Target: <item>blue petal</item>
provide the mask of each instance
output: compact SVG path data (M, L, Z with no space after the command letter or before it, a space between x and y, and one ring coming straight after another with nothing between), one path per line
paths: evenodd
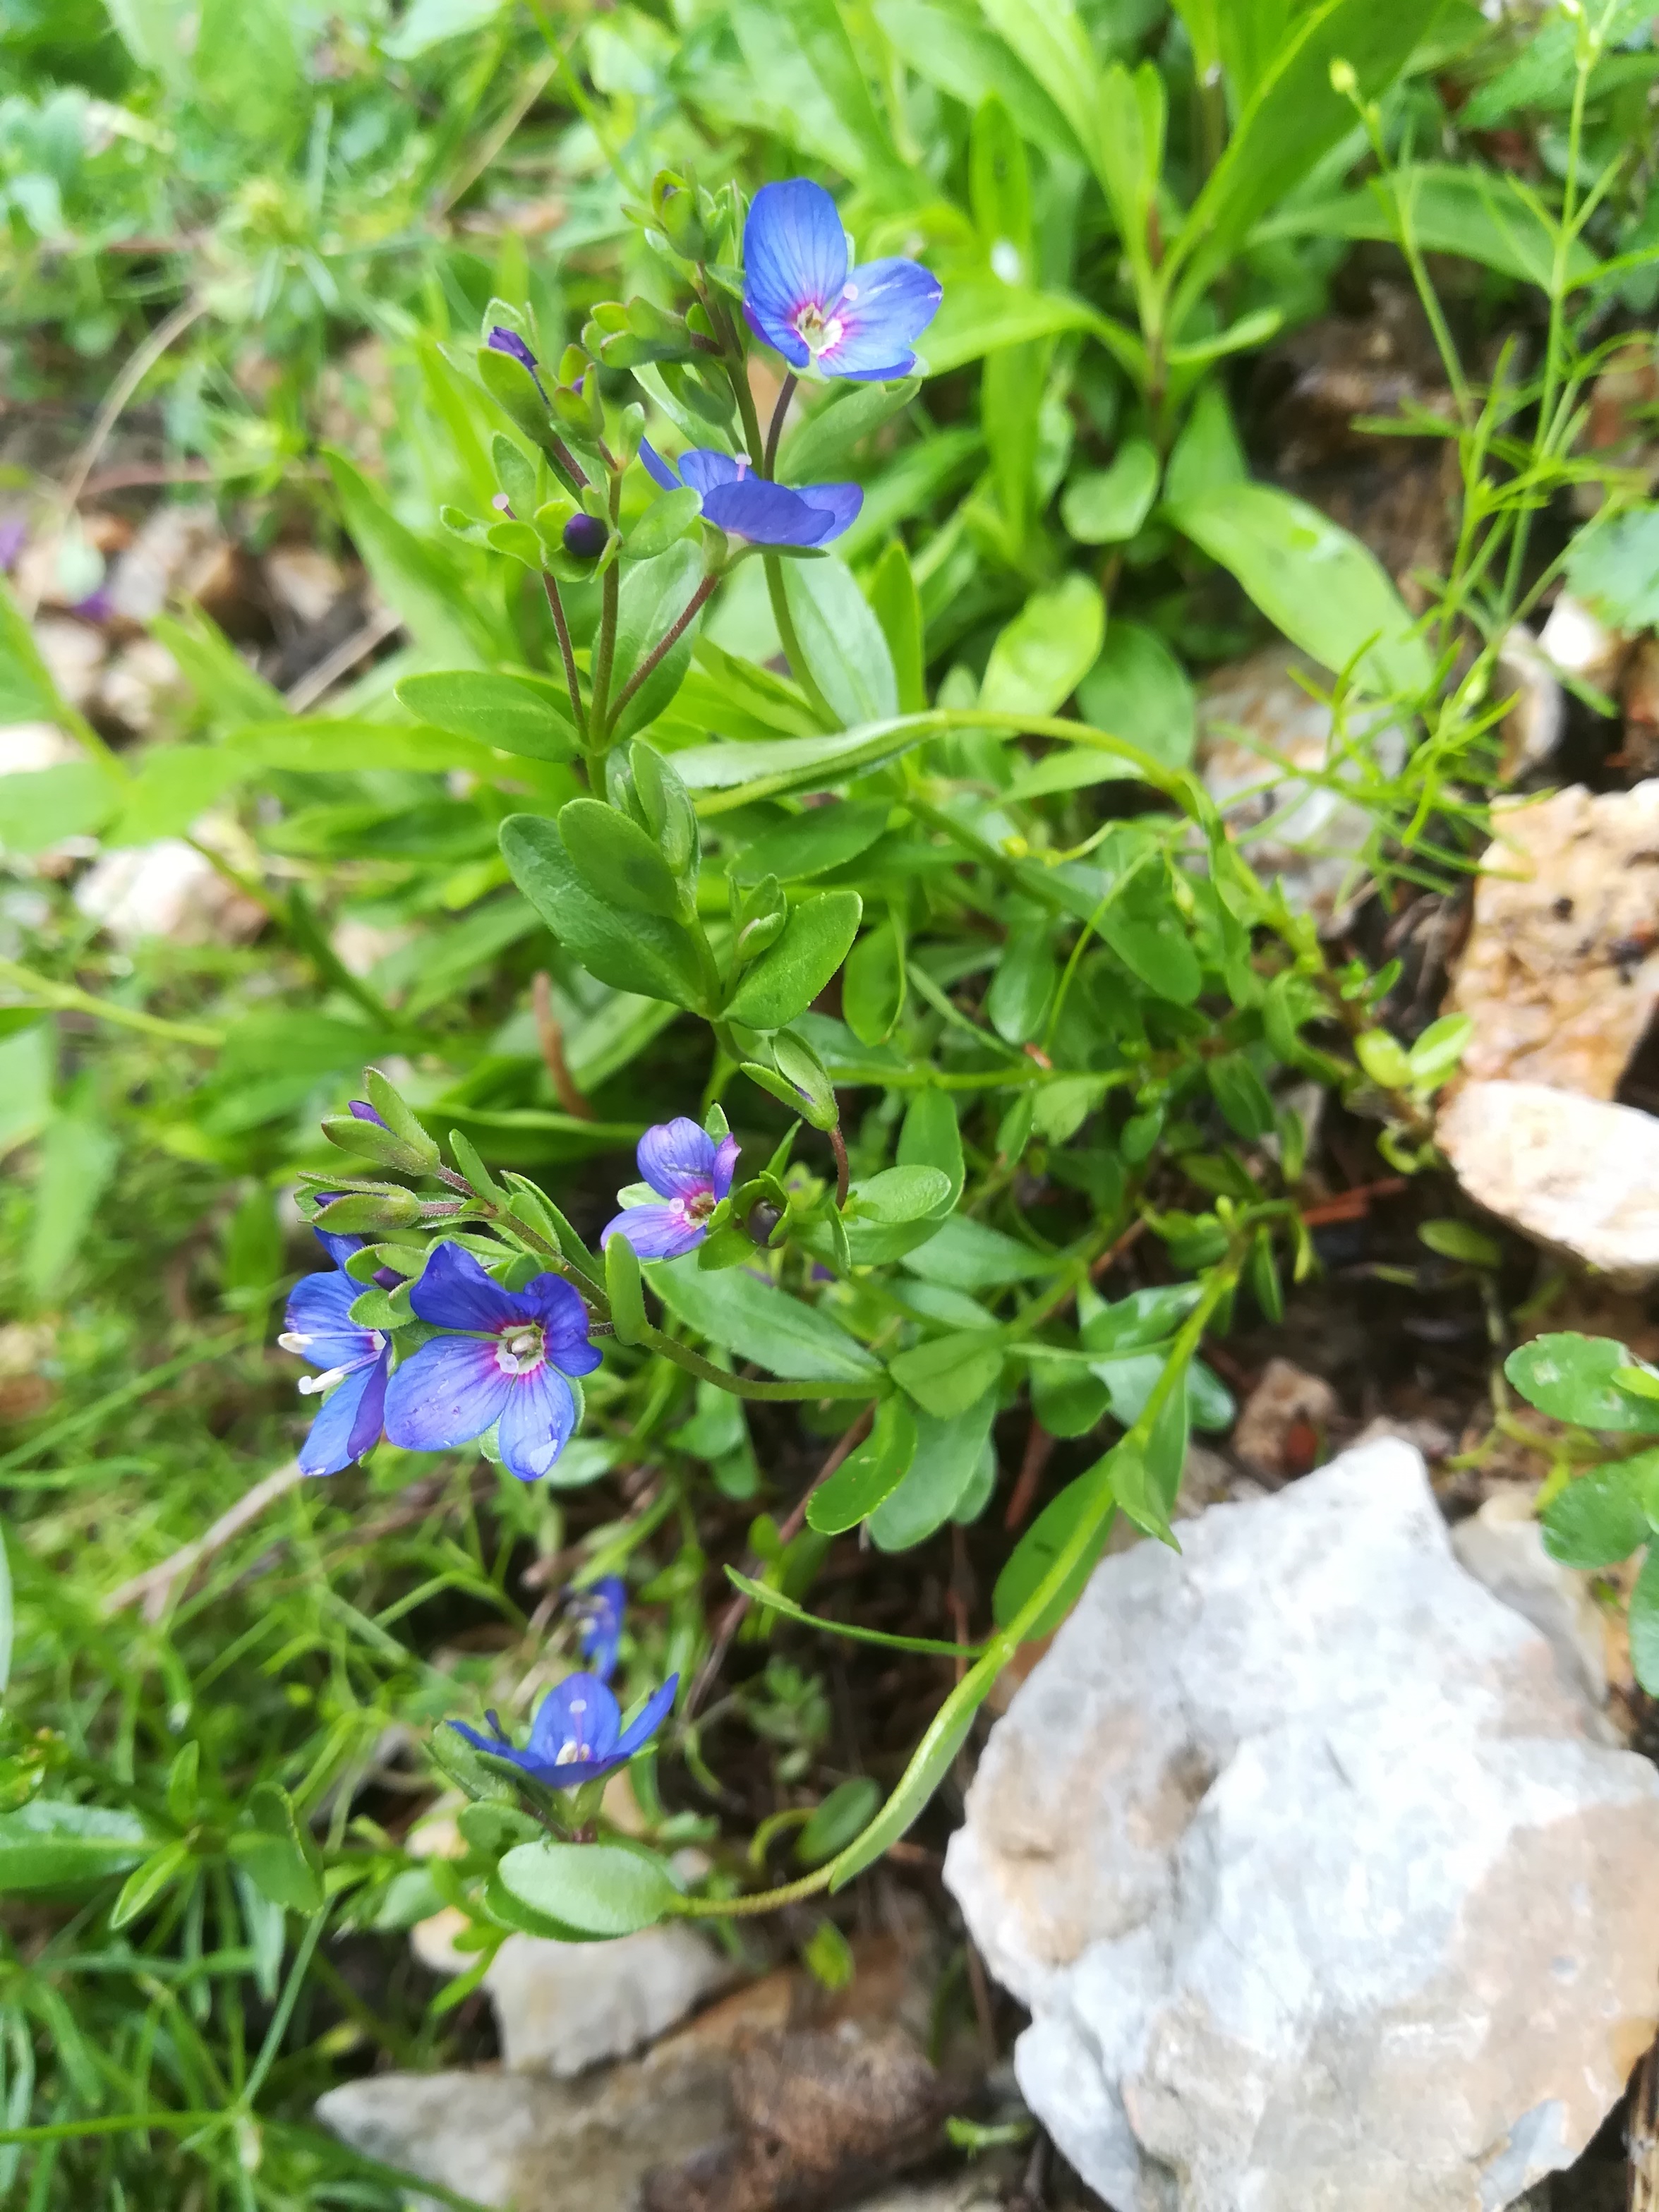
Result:
M681 471L684 482L705 498L710 491L738 480L746 472L744 465L729 455L714 449L694 449L682 455Z
M495 1345L471 1338L451 1336L430 1340L396 1370L387 1387L385 1413L386 1434L392 1443L404 1449L431 1450L447 1449L472 1440L488 1430L503 1413L513 1380L497 1365Z
M512 1763L533 1778L537 1777L538 1765L531 1753L518 1749L501 1735L484 1736L464 1723L452 1719L447 1723L477 1749Z
M556 1367L545 1364L529 1374L507 1377L508 1396L500 1416L498 1439L503 1464L520 1480L535 1480L547 1474L576 1425L574 1402L568 1386Z
M384 1431L385 1401L391 1369L392 1346L388 1341L377 1360L365 1370L366 1380L349 1441L352 1459L360 1458L380 1441Z
M422 1320L448 1329L475 1332L494 1331L512 1322L528 1317L523 1301L495 1283L472 1255L453 1242L444 1242L434 1249L411 1294L412 1310Z
M337 1271L303 1277L291 1292L284 1313L284 1331L312 1340L299 1356L320 1369L349 1365L374 1355L379 1348L374 1333L359 1327L349 1319L349 1307L362 1292L362 1288Z
M716 1158L715 1142L697 1123L683 1115L648 1129L638 1145L636 1157L641 1177L664 1198L688 1199L706 1194L710 1189Z
M560 1751L574 1746L583 1760L604 1759L615 1750L620 1727L620 1711L614 1694L596 1674L582 1671L568 1676L548 1692L534 1717L527 1749L543 1767L556 1768Z
M855 267L835 312L842 326L841 337L818 356L818 366L825 374L861 380L878 380L908 374L915 364L914 341L936 313L943 289L934 274L914 261L894 257Z
M544 1328L549 1358L564 1374L580 1376L592 1371L600 1363L600 1352L588 1339L589 1317L586 1308L570 1284L548 1272L532 1279L520 1295L532 1310Z
M349 1110L353 1117L373 1123L385 1129L388 1127L380 1115L368 1102L357 1100L349 1102Z
M626 1585L619 1576L605 1577L586 1589L571 1595L568 1609L578 1618L580 1644L593 1674L606 1682L615 1668L626 1604Z
M641 1260L674 1258L696 1248L707 1237L706 1226L690 1221L678 1202L657 1206L648 1205L628 1209L613 1218L602 1234L601 1247L614 1235L621 1235Z
M714 1194L717 1199L724 1199L729 1194L740 1148L736 1138L729 1133L720 1143L715 1158L713 1174Z
M703 501L703 514L715 527L758 544L811 546L819 543L831 532L834 518L829 512L810 506L799 492L780 484L751 476L709 493Z
M676 1697L679 1677L677 1673L655 1692L617 1741L615 1749L617 1756L630 1756L654 1734L672 1709Z
M857 517L861 509L864 495L862 488L855 483L844 483L800 487L799 495L811 507L830 513L832 526L817 542L824 544L842 534Z
M380 1362L367 1363L343 1379L325 1400L300 1449L297 1462L302 1475L320 1477L338 1473L361 1455L380 1436L385 1375ZM373 1404L372 1433L359 1442L366 1400Z
M744 311L751 327L797 368L807 367L811 354L793 325L803 307L829 308L838 299L846 280L848 265L845 234L836 204L824 189L804 179L764 185L755 196L745 226L744 246L745 270Z
M362 1248L363 1239L357 1236L335 1233L316 1229L313 1232L336 1268L343 1269L345 1261Z
M647 472L657 484L665 490L680 489L682 479L671 465L657 453L648 441L642 438L639 448L640 457Z

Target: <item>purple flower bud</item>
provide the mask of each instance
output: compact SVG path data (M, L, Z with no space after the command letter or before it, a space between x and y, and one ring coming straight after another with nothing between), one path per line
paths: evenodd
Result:
M349 1110L356 1119L373 1122L384 1128L388 1126L376 1110L365 1101L356 1100L349 1102Z
M516 332L504 325L494 325L491 330L487 343L489 349L509 356L517 360L534 375L538 367L537 358L523 338Z
M571 517L563 527L562 540L566 552L579 559L597 559L604 550L608 541L609 532L605 522L585 513L578 513Z

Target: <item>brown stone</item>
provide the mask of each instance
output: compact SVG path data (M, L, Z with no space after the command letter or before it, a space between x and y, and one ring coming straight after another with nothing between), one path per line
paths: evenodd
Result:
M1612 1098L1659 1000L1659 780L1596 797L1576 786L1540 801L1500 801L1494 809L1494 835L1476 882L1473 925L1446 1001L1446 1012L1468 1014L1476 1027L1461 1068L1464 1079L1534 1081L1601 1099Z

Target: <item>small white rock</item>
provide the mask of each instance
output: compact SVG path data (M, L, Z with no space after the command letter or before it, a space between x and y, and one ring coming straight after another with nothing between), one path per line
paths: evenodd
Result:
M87 757L83 748L55 724L45 721L28 721L0 726L0 775L31 773L80 761Z
M1534 1240L1607 1274L1620 1287L1640 1288L1659 1278L1659 1120L1635 1109L1531 1082L1472 1081L1462 1085L1439 1115L1436 1134L1464 1189L1477 1203Z
M320 623L347 589L347 574L337 559L317 548L298 544L274 546L263 558L264 574L273 598L298 623L309 628Z
M97 628L68 616L39 616L32 626L34 641L58 693L71 707L83 710L94 701L108 652L108 641Z
M1564 592L1557 599L1538 639L1540 649L1558 671L1606 691L1611 690L1633 641L1629 635L1609 628L1588 605Z
M75 904L125 949L149 938L164 938L184 945L220 939L240 941L256 933L266 919L263 910L236 891L200 853L180 839L165 839L144 847L117 848L104 853L75 886Z
M732 1978L732 1966L712 1944L688 1927L671 1923L602 1944L568 1943L516 1933L507 1937L483 1981L494 2005L505 2063L516 2070L544 2070L559 2079L569 2078L605 2060L627 2056L659 2038Z
M1396 1439L1368 1444L1261 1502L1218 1506L1180 1528L1181 1555L1152 1541L1107 1559L991 1735L947 1856L946 1878L988 1966L1033 2013L1015 2054L1021 2091L1076 2169L1119 2212L1491 2212L1576 2158L1615 2103L1659 2016L1659 1776L1647 1761L1599 1741L1600 1717L1564 1685L1546 1639L1459 1567L1418 1453Z

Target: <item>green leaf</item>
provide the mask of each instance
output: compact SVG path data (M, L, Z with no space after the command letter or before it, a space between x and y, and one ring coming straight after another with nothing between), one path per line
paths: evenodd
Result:
M1001 1369L1003 1352L1000 1332L975 1329L937 1337L894 1356L888 1364L894 1381L927 1412L945 1420L963 1413L995 1388Z
M477 595L469 592L457 567L431 543L417 538L392 514L377 491L343 454L325 448L324 453L349 532L380 594L403 618L420 649L434 657L458 665L479 665L500 656L497 648L507 645L473 610Z
M1143 868L1106 907L1097 923L1100 936L1136 977L1159 997L1181 1006L1193 1006L1202 987L1202 970L1177 908L1162 876Z
M842 1011L848 1025L860 1042L873 1046L884 1042L896 1024L904 1005L906 984L902 950L898 933L889 920L863 935L847 960L842 990Z
M871 1514L905 1477L917 1449L916 1421L902 1397L892 1396L879 1404L870 1435L813 1494L807 1507L807 1525L820 1534L835 1534L857 1526Z
M951 1188L949 1174L930 1165L901 1164L853 1183L849 1194L849 1208L859 1218L883 1225L896 1225L920 1220L935 1213L951 1200Z
M619 1342L628 1346L641 1340L646 1323L640 1264L628 1237L619 1232L609 1237L605 1249L605 1285L615 1335Z
M978 1709L989 1692L995 1675L988 1670L971 1672L945 1701L930 1724L897 1787L868 1828L833 1862L832 1893L839 1891L885 1853L921 1815L964 1743Z
M1454 1218L1430 1220L1420 1224L1417 1233L1422 1243L1438 1255L1476 1267L1495 1268L1501 1263L1502 1251L1496 1241L1468 1223Z
M878 619L847 567L832 554L818 560L787 562L782 568L783 584L789 611L809 672L845 728L891 718L899 713L897 683L887 643Z
M654 559L685 536L701 514L702 497L691 486L685 485L662 494L648 505L627 534L621 549L623 557L632 560Z
M127 1871L146 1856L152 1841L142 1820L129 1811L38 1798L12 1812L0 1815L0 1897L35 1892L67 1889Z
M986 997L985 1010L995 1031L1008 1043L1018 1044L1036 1038L1058 980L1051 950L1051 927L1047 919L1018 925L1011 929Z
M509 1896L538 1915L583 1938L615 1938L657 1924L673 1909L678 1896L665 1865L645 1849L619 1843L569 1844L550 1840L518 1844L501 1859L497 1871L500 1883Z
M892 136L870 91L862 63L833 0L733 0L727 12L744 60L763 100L791 140L855 180L910 203L915 183L894 149Z
M703 564L700 547L683 539L659 556L629 565L621 580L611 699L613 704L629 677L683 614L702 578ZM667 708L684 681L690 668L700 617L693 620L633 697L611 728L613 743L645 728Z
M960 1195L964 1178L964 1163L960 1127L954 1103L947 1091L930 1086L914 1094L901 1130L895 1156L900 1166L924 1166L938 1169L946 1177L947 1193L940 1212L953 1206Z
M33 1214L24 1264L24 1278L33 1297L43 1301L58 1288L73 1261L113 1173L120 1149L112 1132L89 1102L58 1112L48 1124L41 1146Z
M1603 522L1592 522L1576 534L1567 560L1567 578L1571 591L1592 607L1605 623L1620 630L1642 630L1659 620L1659 506L1649 504L1630 508Z
M1137 333L1103 315L1088 302L1068 294L1012 285L988 273L982 276L969 276L946 285L939 314L925 336L929 375L939 376L1003 348L1073 331L1088 331L1102 342L1129 374L1144 376L1147 367L1144 346Z
M582 798L569 801L559 812L559 833L567 855L594 897L606 905L676 921L681 904L678 885L657 842L630 817L597 799Z
M1647 1487L1659 1473L1659 1452L1644 1452L1628 1460L1593 1468L1566 1484L1545 1509L1541 1516L1545 1547L1553 1558L1573 1568L1593 1569L1616 1565L1648 1541L1652 1532L1645 1502Z
M913 570L902 540L895 538L877 563L869 584L869 600L886 641L895 669L899 711L906 714L923 712L927 708L925 622Z
M829 1316L743 1270L699 1272L692 1253L678 1261L653 1263L647 1277L663 1303L685 1328L786 1379L808 1381L869 1381L874 1396L881 1385L881 1367L876 1358Z
M56 685L37 646L31 625L21 611L4 578L0 576L0 725L32 721L62 722L64 708Z
M1288 639L1336 672L1354 665L1359 681L1379 691L1415 694L1425 689L1432 674L1431 657L1391 580L1368 548L1317 510L1271 486L1236 483L1172 503L1168 510L1175 525L1229 572Z
M143 755L118 812L104 832L104 842L112 846L137 846L185 834L199 816L247 777L252 764L217 745L167 745L151 749Z
M1048 1259L997 1229L954 1214L927 1243L905 1259L905 1267L913 1273L956 1290L972 1292L995 1288L1049 1273Z
M298 1821L288 1794L275 1784L257 1784L247 1800L252 1826L234 1832L228 1844L231 1857L270 1903L308 1915L321 1911L325 1901L320 1856L308 1830Z
M1170 507L1248 479L1248 465L1223 385L1218 379L1207 382L1198 394L1174 447L1164 475L1165 503Z
M1212 1091L1231 1130L1247 1143L1256 1142L1272 1132L1276 1123L1273 1103L1253 1064L1243 1053L1235 1051L1206 1062L1206 1072Z
M1632 1667L1638 1683L1650 1696L1659 1695L1659 1543L1651 1547L1638 1575L1629 1602L1628 1624Z
M1505 1360L1504 1375L1527 1401L1553 1418L1591 1429L1617 1433L1653 1433L1659 1431L1659 1406L1633 1398L1616 1387L1615 1371L1631 1364L1628 1350L1616 1340L1569 1333L1542 1335L1519 1347Z
M1199 1284L1188 1282L1142 1290L1090 1315L1080 1330L1085 1347L1092 1354L1103 1357L1162 1344L1172 1336L1202 1295Z
M782 883L803 880L844 865L868 848L884 831L892 809L885 801L841 800L810 807L762 834L732 856L728 869L738 882L754 883L773 874Z
M1474 1020L1467 1014L1442 1017L1425 1029L1411 1047L1408 1056L1410 1079L1414 1085L1425 1089L1437 1087L1457 1068L1474 1034Z
M623 913L601 904L582 881L569 858L555 823L536 815L516 815L501 823L500 848L516 884L561 944L597 978L614 988L694 1008L702 1001L702 980L693 939L683 926L651 915Z
M118 810L122 799L122 786L110 770L89 758L0 776L0 849L25 858L44 851L69 837L95 835Z
M745 971L724 1011L727 1018L757 1030L781 1029L805 1011L835 976L854 941L862 914L862 900L855 891L841 890L818 895L794 908L779 940Z
M55 1025L38 1019L25 1026L0 1034L0 1158L35 1137L51 1117Z
M1509 175L1468 161L1458 164L1406 164L1388 182L1372 178L1363 189L1321 200L1293 199L1260 224L1251 243L1299 237L1364 239L1395 243L1399 234L1392 185L1401 191L1410 234L1422 251L1460 256L1547 291L1553 284L1556 250L1555 228ZM1590 282L1600 264L1581 236L1572 241L1565 258L1569 289Z
M1105 609L1097 587L1087 578L1075 574L1053 590L1035 594L994 641L981 689L980 705L989 710L1044 716L1056 713L1097 659L1105 634Z
M288 0L203 0L191 63L198 93L219 123L251 156L252 143L262 142L274 148L289 147L297 137L306 110L301 66Z
M337 775L342 772L392 769L437 774L461 769L489 781L501 774L501 763L489 750L471 739L434 728L354 721L335 721L312 717L239 727L226 734L222 748L256 765L291 773Z
M1046 151L1084 167L1085 156L1069 121L1039 79L984 21L972 0L875 0L876 20L906 63L919 76L974 110L992 95L1005 101L1025 139Z
M834 479L844 469L858 445L910 404L921 388L919 380L912 378L892 384L836 384L808 417L800 420L787 436L780 455L779 480L789 484L813 484Z
M190 1866L193 1855L189 1843L179 1838L161 1847L130 1874L110 1913L110 1929L119 1929L142 1913L172 1886L176 1878Z
M14 1644L15 1620L13 1590L5 1524L0 1520L0 1697L3 1697L9 1678Z
M1120 1446L1060 1490L1022 1536L1000 1571L993 1591L992 1615L1000 1626L1006 1626L1019 1615L1066 1547L1079 1522L1098 1509L1103 1490L1112 1486L1113 1465L1121 1462L1123 1448ZM1109 1537L1113 1515L1104 1516L1097 1539L1048 1607L1028 1631L1029 1640L1038 1640L1054 1632L1079 1598Z
M568 694L561 685L491 672L465 670L432 672L404 678L395 689L398 700L422 721L477 744L550 763L571 758L576 742Z
M1350 64L1361 100L1374 99L1394 83L1440 9L1442 0L1401 0L1394 7L1379 7L1375 0L1317 0L1300 11L1243 106L1228 146L1212 171L1176 240L1172 260L1184 270L1186 288L1195 294L1210 272L1222 265L1265 211L1284 199L1296 183L1356 124L1354 107L1330 81L1334 61Z
M872 1818L881 1802L881 1788L872 1778L858 1775L837 1785L816 1808L797 1838L794 1856L805 1867L818 1865L848 1846Z
M926 1540L953 1516L972 1484L990 1445L991 1427L998 1407L994 1389L953 1416L943 1418L923 1412L915 1415L915 1446L908 1473L871 1516L871 1534L878 1547L888 1553L905 1550Z
M1122 734L1169 769L1184 768L1192 759L1196 733L1195 694L1182 664L1162 637L1147 628L1114 617L1109 623L1101 655L1077 687L1079 710L1091 725L1110 734ZM1104 778L1122 773L1122 764L1098 753L1089 755ZM1046 763L1011 787L1010 797L1030 788L1033 775L1040 777ZM1045 788L1076 787L1051 782Z
M1145 522L1157 498L1160 473L1158 453L1147 440L1133 438L1123 444L1108 470L1085 472L1071 479L1061 501L1062 520L1071 537L1087 544L1116 544L1133 538Z
M965 1650L976 1657L979 1648L936 1639L898 1636L848 1622L833 1620L808 1612L779 1590L749 1577L728 1565L725 1570L729 1581L757 1605L823 1633L887 1649L908 1650L930 1656L959 1656Z

